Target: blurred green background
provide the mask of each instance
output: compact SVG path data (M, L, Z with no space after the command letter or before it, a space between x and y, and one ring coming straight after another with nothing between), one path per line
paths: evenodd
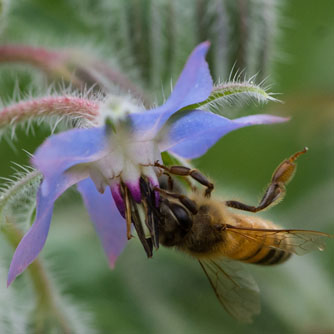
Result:
M91 317L91 322L97 333L209 333L334 333L334 244L330 241L325 252L317 252L301 257L295 256L285 264L271 268L247 267L254 275L261 289L262 312L251 325L240 324L226 314L216 299L210 286L197 263L183 254L160 248L152 260L147 260L137 240L133 238L118 261L114 270L109 269L101 247L79 197L73 190L57 202L50 234L42 255L64 294L80 305ZM265 106L250 106L239 111L227 111L229 117L255 111L291 116L291 122L284 124L246 128L228 134L203 157L193 163L216 183L216 193L227 199L241 199L250 204L257 203L275 168L283 159L307 145L310 151L299 159L297 173L289 186L285 200L277 206L261 215L287 228L313 229L334 234L334 184L333 180L334 160L334 25L333 20L334 2L330 0L314 1L280 1L280 27L273 64L269 71L269 80L272 84L271 91L280 93L278 98L285 103L270 103ZM140 82L150 95L161 101L161 86L167 87L170 76L175 80L189 52L199 42L193 39L183 44L184 39L173 40L175 50L179 58L167 73L162 73L160 79L144 72L168 49L150 49L147 40L136 40L140 51L138 61L132 48L132 60L127 45L112 29L125 29L127 17L115 6L93 1L58 1L28 0L11 2L1 37L1 43L18 42L52 46L74 45L87 48L119 63L122 69L128 70L133 81ZM0 142L0 176L9 177L12 172L12 161L25 165L29 161L23 149L33 152L49 133L49 129L35 127L35 133L18 130L14 146L8 139ZM12 100L15 85L26 93L32 85L42 85L45 81L38 71L15 65L0 65L0 96L4 102ZM149 1L129 1L123 2L145 15ZM9 265L11 248L1 239L2 261ZM180 24L196 30L196 21L190 20ZM0 314L6 311L6 305L0 305ZM163 37L166 46L169 42L168 35ZM145 59L145 49L152 51ZM150 24L141 28L150 31ZM185 5L196 2L184 1ZM24 274L18 281L26 279Z

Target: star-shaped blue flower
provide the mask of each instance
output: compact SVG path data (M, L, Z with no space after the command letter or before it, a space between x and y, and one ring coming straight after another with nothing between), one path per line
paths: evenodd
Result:
M198 110L189 110L185 107L200 103L208 98L213 88L213 83L205 57L209 47L209 42L204 42L196 47L189 57L172 93L165 103L159 107L147 111L129 113L124 119L111 125L107 123L101 126L84 129L74 129L49 137L39 148L32 160L33 165L44 175L37 196L36 220L18 245L12 260L8 277L8 285L34 261L45 244L49 229L55 200L69 187L76 184L97 231L111 267L127 242L126 225L124 221L125 207L121 189L121 184L126 186L134 200L140 204L142 196L139 182L143 175L153 186L158 186L157 171L154 165L155 161L161 161L161 152L168 151L180 157L195 158L202 155L223 136L229 132L250 125L282 122L287 119L268 115L254 115L231 120L208 111Z

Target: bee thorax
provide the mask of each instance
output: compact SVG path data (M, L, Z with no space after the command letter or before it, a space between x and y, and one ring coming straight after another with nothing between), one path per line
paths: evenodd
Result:
M222 229L222 225L213 223L213 217L206 214L199 214L194 216L192 229L189 232L184 239L183 247L187 250L194 253L211 253L215 248L219 244L223 241Z

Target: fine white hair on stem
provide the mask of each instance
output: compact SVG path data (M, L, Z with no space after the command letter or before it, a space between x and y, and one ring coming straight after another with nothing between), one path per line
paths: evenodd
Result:
M70 328L72 333L89 334L94 334L96 331L93 326L93 316L89 311L87 306L73 300L69 295L64 293L67 284L59 282L66 282L66 280L61 280L61 274L59 275L50 262L40 260L46 273L45 277L50 282L49 287L52 287L52 294L54 306L51 310L47 307L40 308L32 302L39 299L32 298L32 289L26 289L18 291L13 288L7 289L4 283L0 285L0 305L5 305L7 308L0 313L0 331L2 334L19 333L26 333L31 332L29 328L32 324L32 319L31 314L38 312L39 319L44 318L51 321L49 323L52 332L59 332L61 324L57 323L57 318L60 321L64 319ZM5 282L8 269L6 265L0 262L0 281ZM65 318L59 319L61 313ZM30 285L26 284L26 288ZM55 314L50 313L55 311Z
M10 8L10 0L1 0L0 17L0 33L6 28L7 22L7 18Z
M28 315L31 309L32 304L30 300L25 298L21 298L19 293L13 289L7 289L5 284L0 284L0 305L4 306L4 307L0 314L0 333L6 334L13 333L26 333L27 325ZM8 269L5 264L4 265L1 260L0 265L0 282L5 282Z
M15 217L15 221L25 223L30 223L29 219L32 215L35 205L35 198L38 187L42 178L41 173L28 166L21 166L15 163L15 174L10 178L0 178L4 182L0 186L0 226L5 223L5 219L7 216L11 217Z
M241 107L248 104L253 103L265 104L271 101L276 102L281 102L275 98L273 93L269 92L269 86L265 86L266 78L259 84L255 84L256 75L253 76L246 80L242 71L237 71L234 75L230 75L230 80L232 77L232 81L222 82L215 85L208 99L198 104L192 105L190 109L195 109L210 110L216 113L226 113L226 108L237 107Z
M52 255L43 259L39 259L45 273L45 277L49 283L53 307L51 307L52 312L58 309L57 318L62 322L65 320L67 327L71 328L71 333L79 334L93 334L98 333L94 327L94 321L91 309L88 305L74 300L67 292L68 289L66 285L68 278L65 270L59 268L59 266L55 267ZM46 308L39 308L40 316L50 317ZM64 331L58 328L56 323L54 323L56 333Z
M282 27L282 8L285 4L285 1L271 0L253 0L249 8L249 38L246 45L247 51L247 67L248 73L253 73L260 70L262 76L266 75L271 67L271 63L276 60L278 51L275 46L280 34L280 30Z
M105 97L98 94L93 94L91 90L87 90L82 92L73 92L71 87L69 88L64 87L60 88L60 93L54 93L55 88L51 85L47 90L47 94L41 97L33 97L28 93L25 98L21 96L13 98L12 102L8 103L0 111L0 138L9 135L12 140L15 136L15 132L18 125L28 133L33 130L33 125L48 124L52 133L61 124L64 128L83 127L89 127L94 125L99 115L99 104L104 102Z

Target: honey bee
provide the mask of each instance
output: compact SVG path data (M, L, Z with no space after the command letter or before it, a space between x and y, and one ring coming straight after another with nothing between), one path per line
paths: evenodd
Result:
M154 234L161 244L168 247L174 247L196 258L207 276L218 299L229 314L243 322L251 322L254 315L260 313L259 289L255 281L243 268L241 262L263 265L272 265L285 262L293 253L301 255L315 249L324 250L324 239L332 236L322 232L303 230L283 229L271 222L259 217L241 214L237 213L229 208L253 212L258 212L280 201L285 193L285 186L293 176L296 166L294 162L299 156L308 150L305 148L280 164L274 172L270 183L259 205L255 206L250 206L237 201L223 201L209 197L214 187L208 179L197 170L182 166L167 167L156 163L156 167L160 168L168 175L169 185L168 189L159 188L155 189L162 196L158 214L158 224ZM206 187L204 194L195 189L187 196L179 192L173 192L173 183L170 174L182 176L189 176Z

